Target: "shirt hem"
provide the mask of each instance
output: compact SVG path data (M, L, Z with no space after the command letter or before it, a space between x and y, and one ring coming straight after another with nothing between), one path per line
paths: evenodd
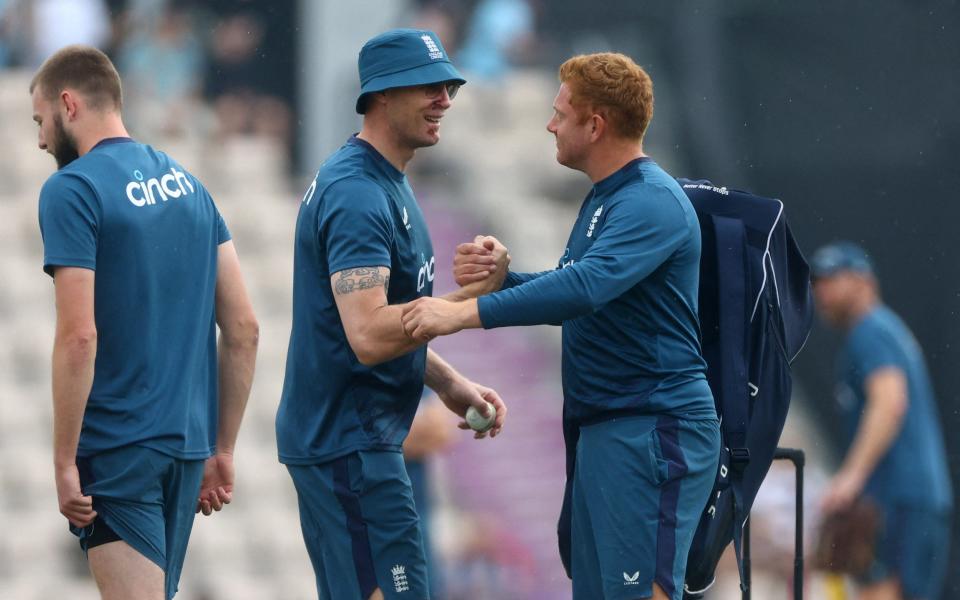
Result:
M362 444L352 446L326 453L307 456L295 456L279 453L278 458L281 464L297 466L320 464L328 462L359 451L375 451L402 452L402 444Z
M64 267L84 268L96 271L96 262L84 259L72 258L52 257L44 261L43 268L44 272L52 276L55 268Z
M77 457L87 457L114 450L127 447L142 447L156 451L179 460L205 460L213 455L215 448L212 446L204 450L200 450L180 451L172 449L162 444L152 443L148 440L117 444L105 447L93 448L78 448L77 453Z
M337 273L348 269L365 268L381 268L391 269L390 259L376 259L378 260L366 261L359 261L360 264L354 264L358 261L351 261L335 265L328 265L328 270L331 277Z

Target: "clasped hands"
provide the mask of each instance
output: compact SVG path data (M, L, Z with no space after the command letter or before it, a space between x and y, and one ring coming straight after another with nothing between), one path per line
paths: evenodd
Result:
M456 283L462 288L447 298L423 297L409 303L404 307L401 319L406 334L413 339L426 342L440 335L448 335L467 328L480 326L475 298L499 290L508 272L510 256L505 246L492 236L477 236L472 243L464 243L457 246L453 271Z

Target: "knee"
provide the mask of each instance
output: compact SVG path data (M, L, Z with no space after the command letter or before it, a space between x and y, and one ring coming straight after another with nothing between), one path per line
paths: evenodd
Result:
M650 600L670 600L669 596L665 592L655 581L652 586L653 593Z
M382 592L378 587L371 595L368 600L384 600L384 596Z

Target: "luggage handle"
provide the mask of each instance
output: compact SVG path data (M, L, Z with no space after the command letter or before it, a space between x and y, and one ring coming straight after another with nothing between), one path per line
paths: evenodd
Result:
M793 590L793 600L803 600L803 593L804 560L803 553L803 473L805 462L805 453L802 449L784 448L778 447L775 451L773 460L790 460L795 466L795 548ZM742 600L751 600L750 539L749 516L743 527L743 579L744 589L742 593Z

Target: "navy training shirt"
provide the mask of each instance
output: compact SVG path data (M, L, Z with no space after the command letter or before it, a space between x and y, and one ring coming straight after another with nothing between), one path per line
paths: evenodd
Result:
M706 365L701 353L697 307L701 242L699 224L690 202L674 179L648 158L637 158L593 186L582 206L557 269L534 274L510 274L501 291L479 298L477 307L484 328L552 323L563 323L562 377L567 416L582 425L626 413L664 414L691 419L716 419L714 403L705 375Z
M97 342L94 377L83 420L77 455L86 456L128 445L141 445L184 460L208 458L215 446L218 417L215 306L218 245L231 237L210 195L199 181L166 154L127 138L109 138L52 175L40 191L39 220L44 246L44 270L53 276L56 267L77 267L95 270L95 318Z
M432 245L425 221L405 175L390 164L372 145L354 136L324 163L302 201L296 224L293 295L293 320L281 401L275 424L280 462L287 464L319 464L359 450L400 451L419 404L425 372L426 346L371 368L360 363L349 345L331 287L330 276L342 270L363 267L389 267L388 304L405 303L432 293L435 266Z
M865 492L889 508L896 504L940 510L947 509L952 505L952 493L940 423L933 389L919 344L903 321L888 307L879 305L866 315L850 332L838 359L838 402L845 415L847 448L852 443L865 407L865 381L873 372L886 367L896 367L906 376L908 392L908 407L896 438L871 475L865 487Z

